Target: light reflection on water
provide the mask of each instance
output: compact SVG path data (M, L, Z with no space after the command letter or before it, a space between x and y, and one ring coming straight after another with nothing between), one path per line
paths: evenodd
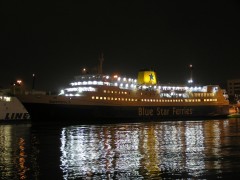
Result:
M116 124L108 125L89 125L59 126L44 124L40 126L22 125L0 125L0 179L185 179L187 178L192 179L240 178L240 119L228 119L224 120L190 121L172 121L153 123Z
M61 143L60 148L61 154L61 168L65 179L72 178L77 178L90 177L106 179L112 178L116 179L127 178L135 179L174 177L180 178L183 177L204 177L218 174L221 178L221 173L227 169L236 170L237 166L233 167L228 162L227 167L223 160L225 157L232 156L231 152L226 152L229 154L223 154L222 147L227 146L234 146L231 142L231 140L227 141L229 136L237 136L239 140L239 131L235 132L230 129L230 120L215 120L213 121L189 121L185 122L181 121L156 123L123 124L100 126L72 126L62 128L61 135ZM238 140L237 148L239 149L240 143ZM236 164L240 169L240 162Z
M25 179L27 178L27 174L30 169L27 163L26 162L28 158L27 156L28 154L27 147L26 149L27 143L29 146L29 132L30 126L28 125L0 125L0 179Z

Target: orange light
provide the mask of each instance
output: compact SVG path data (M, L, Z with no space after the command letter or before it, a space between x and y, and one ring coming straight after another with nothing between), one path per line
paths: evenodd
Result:
M20 84L23 82L21 80L17 80L17 83Z

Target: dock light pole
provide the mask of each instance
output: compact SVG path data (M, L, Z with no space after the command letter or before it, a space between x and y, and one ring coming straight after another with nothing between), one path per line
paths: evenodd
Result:
M36 89L35 88L35 74L33 72L32 77L32 90Z
M193 82L193 65L191 64L189 65L190 75L190 79L188 81L189 84L192 84Z

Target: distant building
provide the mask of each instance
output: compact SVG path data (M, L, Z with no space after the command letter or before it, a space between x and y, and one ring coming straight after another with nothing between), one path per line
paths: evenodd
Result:
M228 80L227 83L227 89L229 97L231 100L235 100L236 101L240 99L240 79L235 79L231 80Z

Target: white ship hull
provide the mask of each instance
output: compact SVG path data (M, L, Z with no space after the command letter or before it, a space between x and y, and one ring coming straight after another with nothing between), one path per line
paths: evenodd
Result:
M30 121L30 116L28 112L19 100L15 97L4 96L0 96L0 123L17 122L25 122Z

